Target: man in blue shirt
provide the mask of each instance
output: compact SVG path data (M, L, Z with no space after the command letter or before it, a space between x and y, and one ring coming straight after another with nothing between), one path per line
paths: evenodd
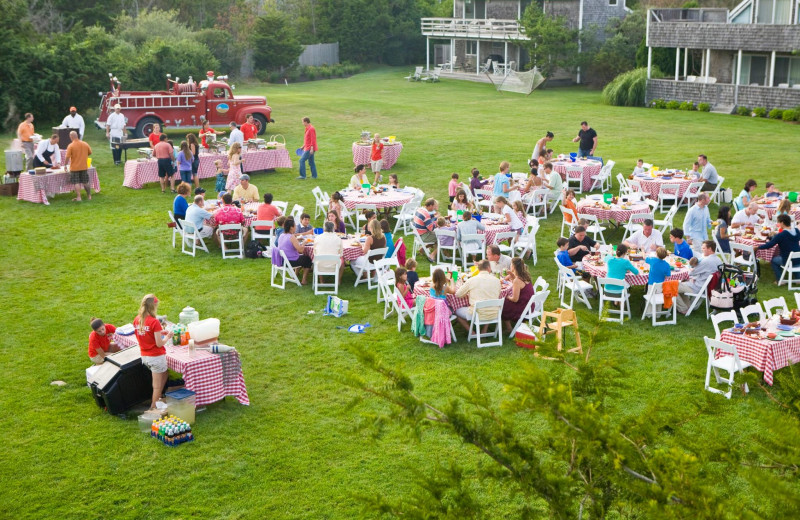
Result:
M722 262L715 254L716 244L712 241L706 240L701 243L701 250L702 258L698 264L692 270L689 280L680 282L678 288L677 311L682 314L686 314L693 298L685 294L689 293L696 294L703 288L706 282L718 269Z
M494 176L493 197L503 196L508 197L507 193L511 191L510 180L508 176L508 172L510 168L510 164L506 161L502 161L499 167L501 171Z
M772 257L771 264L775 277L774 283L777 285L782 273L784 265L791 253L800 251L800 234L796 229L792 229L791 218L785 214L780 214L776 219L782 230L766 243L758 246L759 250L769 249L777 245L780 253Z
M648 257L645 261L650 266L650 270L648 278L648 285L655 283L663 283L671 274L671 267L665 260L669 252L663 247L658 247L656 251L656 257Z
M200 238L206 238L213 235L216 237L213 232L213 227L209 226L204 226L204 220L212 217L213 214L204 209L204 198L202 194L199 194L195 196L193 204L190 205L186 211L186 215L185 222L194 226L196 230L197 234Z
M689 260L694 256L694 254L690 246L684 239L684 233L682 229L678 228L675 228L670 231L669 239L674 245L674 254L679 257Z
M708 230L711 226L711 221L709 213L708 206L710 200L708 194L702 192L697 198L696 203L688 210L683 223L683 231L694 251L699 252L704 241L708 239Z
M719 181L719 177L716 169L712 164L708 162L707 156L702 154L698 156L698 162L702 169L700 180L704 181L704 184L700 191L713 191L716 187Z

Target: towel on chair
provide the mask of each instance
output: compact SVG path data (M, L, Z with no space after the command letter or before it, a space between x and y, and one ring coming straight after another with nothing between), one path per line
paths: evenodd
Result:
M421 295L416 297L415 310L411 325L412 333L416 336L422 336L426 334L426 330L424 322L424 308L427 298L427 297Z
M678 294L678 289L679 281L675 280L671 280L663 282L662 286L662 290L664 301L663 308L667 309L671 308L673 304L673 300Z
M434 313L433 329L430 340L441 348L446 344L452 343L450 332L450 320L451 312L445 300L432 298L428 298L428 302L433 301ZM427 309L428 304L424 305Z
M406 250L405 243L401 239L397 239L399 240L395 243L396 253L396 257L400 266L404 266L406 261Z

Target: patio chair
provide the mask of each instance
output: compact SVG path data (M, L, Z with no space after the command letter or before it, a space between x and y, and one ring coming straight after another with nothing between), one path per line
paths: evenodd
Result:
M623 242L630 236L644 228L642 222L646 219L655 220L653 213L633 213L630 218L629 221L622 226L625 230L621 241Z
M519 236L515 231L506 232L496 233L494 239L494 245L497 245L500 249L501 253L513 256L513 251L515 243Z
M397 313L398 318L397 322L398 332L400 332L403 324L405 324L405 319L408 318L413 322L415 314L415 309L407 306L405 300L396 287L394 287L393 296L389 299L394 311Z
M191 223L181 219L178 219L178 224L182 230L182 252L195 257L198 249L210 253L203 239L197 234L195 226Z
M252 220L250 227L250 236L252 240L267 240L267 251L270 252L275 241L274 234L275 230L273 221L263 220ZM267 227L267 230L259 231L256 227Z
M419 234L415 230L413 233L414 239L412 255L412 258L416 259L417 252L421 249L423 250L427 258L429 259L432 257L432 253L429 248L431 244L427 244L423 242Z
M654 227L659 234L663 234L669 231L673 228L673 224L674 218L678 210L678 205L673 205L662 219L653 219Z
M741 244L730 239L729 243L733 264L740 267L744 270L750 272L755 272L757 269L757 260L754 247L746 244Z
M741 360L739 357L737 347L715 339L704 337L705 345L707 350L708 356L707 368L705 380L705 390L723 395L729 400L731 396L736 372L743 373L745 368L752 366L751 364ZM717 384L723 383L727 383L729 387L727 393L721 390L710 386L710 377L713 370ZM720 376L720 370L728 372L728 378L724 378ZM746 382L743 386L745 394L749 391ZM719 351L725 352L725 355L718 356Z
M758 321L760 322L765 320L765 313L759 302L756 302L752 304L739 309L739 313L741 318L744 323L748 323L751 321ZM757 316L755 320L749 319L753 316Z
M271 286L276 288L285 289L287 280L290 282L295 283L298 287L302 286L293 267L291 265L284 251L276 247L273 247L271 253L272 264L271 273ZM275 280L280 276L280 284Z
M304 207L297 204L294 204L291 212L290 213L291 218L299 225L302 213L304 212Z
M719 312L711 316L712 325L714 326L715 334L715 339L719 340L720 339L722 328L721 330L720 324L724 322L731 322L731 324L739 323L739 317L734 310L729 311Z
M462 268L465 272L467 269L467 259L471 256L479 256L483 260L486 256L486 234L463 234L459 245L460 247L462 263Z
M562 307L572 309L576 299L587 306L591 311L592 307L587 292L593 289L592 285L579 277L571 270L561 265L556 258L556 263L559 269L559 273L561 280L561 299L560 303ZM568 304L565 300L567 290L570 290L570 299Z
M641 319L643 320L649 315L651 319L652 326L671 325L675 325L677 321L677 305L674 299L670 309L664 309L663 285L660 283L653 283L648 288L647 294L644 296L645 302L644 310ZM658 321L658 317L666 316L667 320Z
M492 68L492 63L493 63L491 59L487 59L486 63L480 67L480 73L483 74L487 74L491 72L493 67Z
M235 258L244 259L243 231L241 224L225 224L218 227L217 232L219 237L222 254L223 259Z
M286 215L288 206L288 202L286 201L276 201L274 200L272 204L279 209L280 209L282 215Z
M413 232L413 221L415 212L419 208L418 203L415 206L413 200L402 206L399 212L393 216L397 221L392 235L395 236L402 230L403 235L407 235L411 232Z
M580 219L585 219L589 224L586 228L586 232L592 234L593 239L601 244L605 245L606 243L603 233L607 228L602 226L597 216L593 214L580 214L579 212L578 217Z
M542 276L538 276L536 280L533 282L534 292L537 293L544 291L549 291L549 283Z
M505 299L497 299L480 301L475 304L469 326L467 341L477 340L477 347L480 348L494 346L502 346L503 340L501 315ZM480 310L485 308L497 310L490 319L480 318ZM494 331L481 332L484 325L495 325ZM496 338L496 341L491 341L486 343L482 342L482 338Z
M539 229L539 223L537 218L532 216L528 216L525 230L523 234L518 237L513 247L514 250L517 255L523 258L530 252L534 267L538 261L537 255L537 250L536 235Z
M694 203L701 192L704 182L691 182L685 192L678 205L681 206L691 207Z
M573 228L577 225L578 217L576 213L571 209L563 206L560 206L560 210L562 214L562 222L561 226L560 235L566 237L571 236ZM570 221L567 220L569 216Z
M612 169L615 164L614 160L609 160L607 164L603 165L600 172L596 175L591 177L593 183L589 190L590 192L596 189L606 192L611 190L611 183Z
M788 284L788 290L796 290L796 288L792 285L800 282L800 252L792 252L786 260L778 285L782 285L785 279Z
M475 194L474 192L476 203L475 201L476 206L483 207L487 209L491 209L493 205L493 192L489 190L475 189Z
M722 193L721 192L723 183L725 178L721 176L718 177L718 182L715 188L710 195L710 200L715 203L719 205L721 204Z
M354 209L355 215L355 228L357 233L362 227L362 221L366 224L367 220L364 214L365 211L373 211L377 212L377 208L375 204L356 204Z
M403 78L407 80L408 81L420 81L422 74L423 70L423 66L416 66L414 72L407 76Z
M315 255L313 261L313 289L315 295L328 294L338 294L341 259L340 255ZM323 277L333 277L333 282L325 282ZM322 266L319 264L329 264Z
M438 228L433 231L437 238L437 250L436 259L437 263L442 263L442 258L445 261L449 261L452 265L456 265L458 258L459 246L456 239L456 231ZM443 241L445 242L449 241L451 245L443 245ZM448 258L446 252L450 253Z
M439 82L439 76L441 72L441 68L437 67L432 72L427 75L423 76L421 79L422 82L430 83Z
M182 235L182 228L178 225L178 221L175 218L172 210L168 210L168 214L170 221L173 225L171 226L172 230L172 247L175 248L176 246L176 237Z
M526 214L531 214L536 217L547 218L548 214L548 199L550 190L545 188L540 188L533 191L530 196L526 208Z
M572 189L577 194L582 194L583 178L583 167L571 165L567 167L566 180L566 189Z
M672 206L678 204L680 199L679 195L680 185L676 183L664 183L659 186L659 191L657 199L659 204L659 210L663 213L665 212L664 207L664 202L671 201Z
M598 315L599 319L605 321L617 321L624 324L625 317L631 318L629 295L628 290L630 286L627 281L614 278L603 277L597 279L600 297ZM609 316L603 317L604 302L616 303L620 306L609 305L607 312ZM614 286L623 288L619 292L609 291L606 286ZM618 314L618 318L610 317L614 313Z
M369 290L371 290L377 287L377 280L374 275L377 270L375 263L376 261L384 258L389 248L384 247L370 250L367 254L367 261L363 268L357 273L357 277L354 283L354 287L366 282Z
M708 286L715 274L712 274L707 277L699 291L695 293L685 293L685 295L691 299L690 305L686 312L685 316L690 316L693 311L698 307L701 300L705 302L706 320L709 316L708 303Z
M318 218L321 214L324 218L327 215L329 202L330 202L330 197L322 191L320 187L318 186L312 189L312 194L315 200L315 212L314 219Z
M550 292L546 290L545 291L537 292L530 298L524 312L517 321L509 334L509 339L512 339L515 335L520 326L527 322L528 327L533 331L533 320L538 319L540 324L545 302Z

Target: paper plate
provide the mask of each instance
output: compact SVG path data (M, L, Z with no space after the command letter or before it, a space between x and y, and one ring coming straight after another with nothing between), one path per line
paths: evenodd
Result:
M786 325L780 324L776 326L777 329L783 331L790 331L794 328L793 327Z

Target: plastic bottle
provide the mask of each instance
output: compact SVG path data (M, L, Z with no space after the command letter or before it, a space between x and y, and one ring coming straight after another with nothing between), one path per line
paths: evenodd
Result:
M195 357L196 350L195 345L195 343L193 339L189 339L188 342L188 347L189 357L191 358Z

